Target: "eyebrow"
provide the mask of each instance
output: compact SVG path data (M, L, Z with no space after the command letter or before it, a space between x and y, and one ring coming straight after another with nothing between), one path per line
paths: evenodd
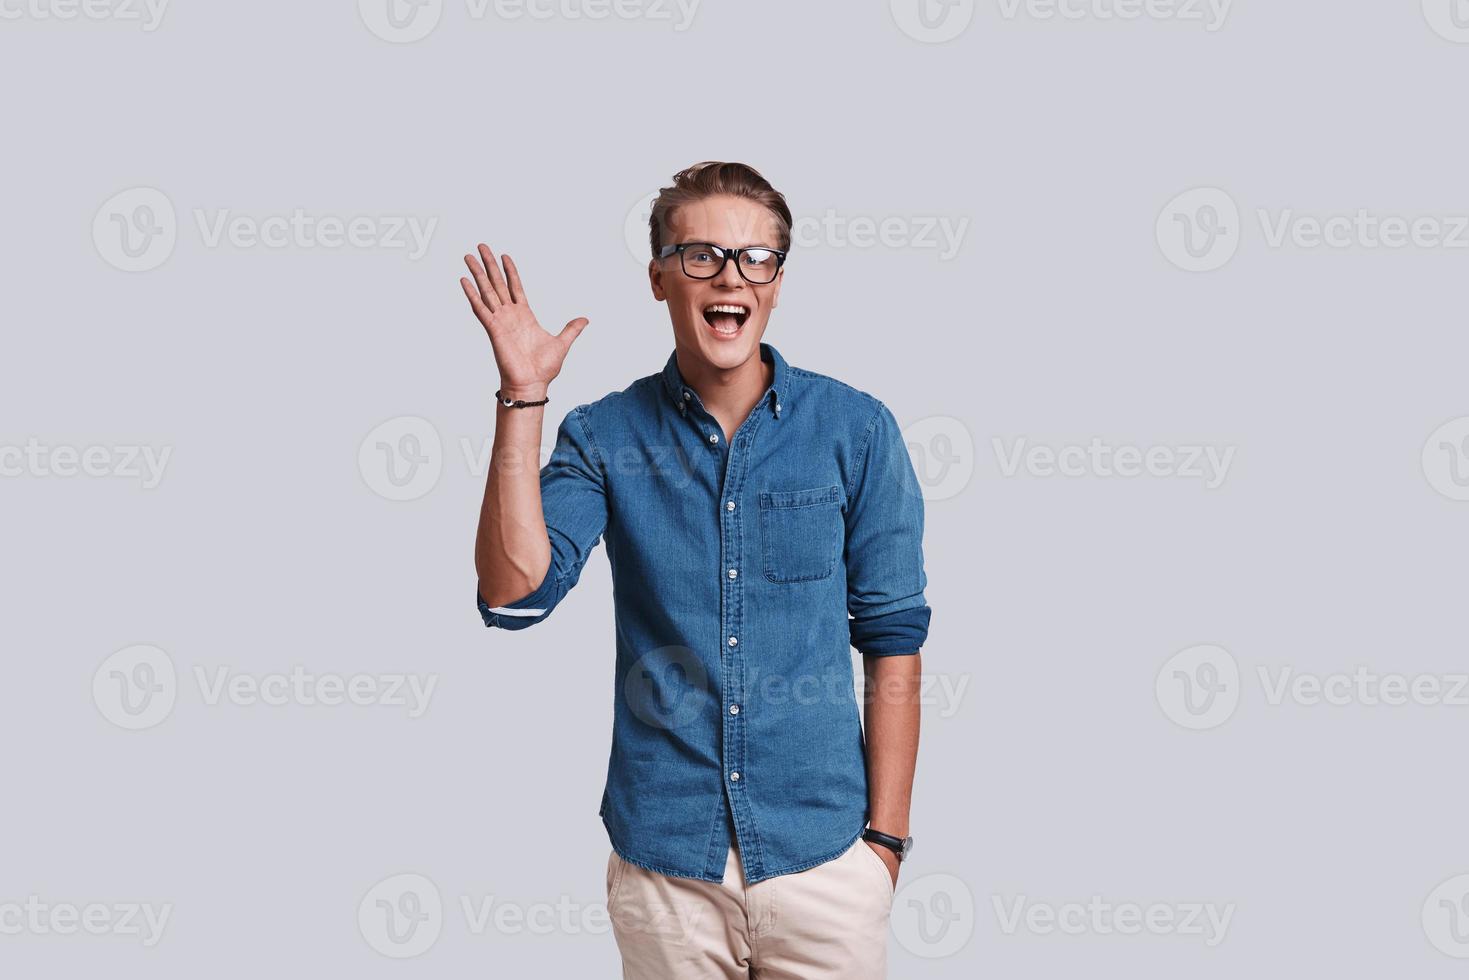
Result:
M764 242L759 242L738 246L727 246L717 242L714 242L703 239L692 239L678 244L684 245L705 244L727 249L732 248L765 248L778 251L778 246L771 245Z

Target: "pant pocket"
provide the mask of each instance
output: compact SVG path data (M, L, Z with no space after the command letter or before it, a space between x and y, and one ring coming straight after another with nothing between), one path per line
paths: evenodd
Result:
M882 858L876 853L875 849L860 837L855 846L865 853L867 862L875 867L876 871L880 874L884 892L890 898L894 895L894 884L892 876Z
M627 864L613 848L609 856L606 877L606 885L607 905L610 915L617 893L620 888Z

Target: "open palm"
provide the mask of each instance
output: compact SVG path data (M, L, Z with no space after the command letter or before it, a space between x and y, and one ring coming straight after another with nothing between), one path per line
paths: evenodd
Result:
M509 255L502 255L504 273L488 246L480 243L477 256L466 254L465 261L473 278L461 278L460 282L475 314L489 336L504 390L540 392L559 374L571 345L590 321L584 317L573 318L558 334L551 334L541 326L529 306L517 268Z

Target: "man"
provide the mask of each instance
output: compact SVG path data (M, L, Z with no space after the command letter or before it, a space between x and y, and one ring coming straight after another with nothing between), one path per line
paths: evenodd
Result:
M613 578L616 627L616 691L612 748L600 813L612 846L607 872L608 905L627 978L743 977L860 980L885 976L887 926L900 861L911 847L909 809L919 730L919 652L928 630L919 486L894 417L877 398L827 376L792 366L762 338L779 297L792 220L784 198L754 169L738 163L704 163L680 172L656 200L650 222L652 292L669 310L676 346L662 370L565 414L550 461L537 472L545 402L569 349L589 321L578 317L553 336L533 317L513 260L480 245L461 284L490 337L501 379L492 457L476 542L477 604L486 626L517 631L545 620L573 587L598 540L605 537ZM864 733L854 694L850 647L863 653L868 697ZM844 342L840 324L829 324L829 342Z

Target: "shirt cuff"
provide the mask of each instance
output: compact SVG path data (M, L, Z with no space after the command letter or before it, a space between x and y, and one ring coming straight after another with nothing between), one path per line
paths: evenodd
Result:
M483 599L476 584L476 602L485 626L513 630L522 629L541 621L548 615L554 605L556 589L554 568L548 567L546 574L536 589L526 596L504 605L491 607Z
M849 619L851 645L863 654L876 656L909 655L919 652L927 637L931 615L930 607L926 605L863 619Z

